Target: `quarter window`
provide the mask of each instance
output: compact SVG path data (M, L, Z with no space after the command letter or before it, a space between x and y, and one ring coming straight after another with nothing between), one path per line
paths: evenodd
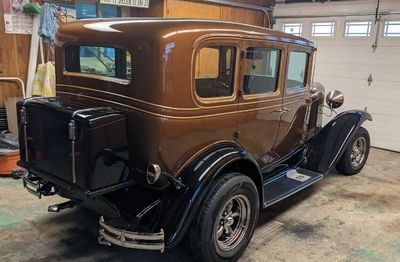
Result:
M297 36L301 36L302 34L302 23L284 23L282 29L283 32L292 34Z
M277 90L277 78L278 73L280 57L280 50L272 48L264 47L248 47L246 50L244 64L244 75L243 88L244 94L257 94L273 92Z
M312 36L323 37L330 37L334 36L335 30L335 22L313 22L312 25Z
M131 56L129 52L125 50L112 47L92 46L69 46L66 50L65 59L66 71L81 73L94 76L102 76L127 80L131 80Z
M308 61L308 57L309 57L308 53L296 51L291 51L293 52L290 52L288 68L286 88L292 90L301 89L305 86L306 82L307 71Z
M347 21L345 25L345 36L350 37L363 37L370 36L371 34L372 21Z
M230 46L214 45L216 46L209 46L201 48L196 54L195 67L195 82L196 92L199 97L204 98L227 97L233 95L233 89L235 69L236 47Z
M385 21L384 26L384 36L387 37L400 37L400 21Z

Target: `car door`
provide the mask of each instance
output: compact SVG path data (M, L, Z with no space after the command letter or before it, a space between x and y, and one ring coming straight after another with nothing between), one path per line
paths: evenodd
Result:
M294 45L289 45L288 50L287 62L284 88L282 100L281 117L280 125L275 146L274 151L279 157L283 157L298 148L304 141L304 134L307 111L307 99L309 95L309 89L311 85L311 77L313 53L311 49L305 47Z
M239 98L238 121L239 141L241 145L253 155L258 162L261 168L272 161L276 157L272 151L279 129L280 115L279 111L281 107L282 94L284 70L284 63L286 60L285 44L264 41L244 40L241 56L241 80L239 86L239 90L241 94Z

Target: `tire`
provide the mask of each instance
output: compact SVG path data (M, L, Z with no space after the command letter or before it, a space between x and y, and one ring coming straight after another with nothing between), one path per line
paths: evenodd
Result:
M247 176L237 172L227 174L217 178L212 184L206 193L188 232L188 236L189 246L195 258L199 261L236 261L241 255L246 248L253 234L256 223L258 219L260 205L258 191L253 181ZM229 207L231 211L225 216L225 210L229 210ZM244 229L239 224L248 225ZM235 240L230 244L226 241L230 240ZM226 225L226 230L217 230L225 227ZM228 215L232 213L232 217Z
M364 128L360 127L353 139L351 140L342 156L336 166L336 169L341 173L345 175L354 175L359 173L362 169L367 161L370 149L370 139L368 131Z

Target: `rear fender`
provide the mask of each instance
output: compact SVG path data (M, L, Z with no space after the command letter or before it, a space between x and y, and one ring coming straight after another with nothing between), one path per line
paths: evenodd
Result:
M208 150L186 167L180 176L184 185L188 188L184 195L170 197L170 204L164 216L165 220L164 228L169 232L166 244L166 248L172 248L181 240L191 223L196 212L200 206L204 195L209 187L218 175L220 175L231 168L241 167L249 171L247 173L255 182L259 191L260 199L263 197L262 178L260 170L256 161L249 153L236 145L221 145Z
M356 133L364 121L368 120L372 121L372 117L368 112L357 110L350 110L341 113L338 115L322 128L321 131L308 141L310 148L309 154L305 165L306 169L316 172L326 174L335 166L340 159L349 143Z

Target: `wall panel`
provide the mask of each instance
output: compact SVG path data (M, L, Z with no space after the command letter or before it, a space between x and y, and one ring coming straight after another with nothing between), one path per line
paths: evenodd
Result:
M4 1L0 0L0 77L11 76L16 77L20 77L25 83L26 81L28 64L29 57L30 41L30 35L6 34L4 24L3 10L2 7ZM0 107L4 107L4 99L8 97L22 96L21 90L17 84L12 82L6 82L0 81Z

